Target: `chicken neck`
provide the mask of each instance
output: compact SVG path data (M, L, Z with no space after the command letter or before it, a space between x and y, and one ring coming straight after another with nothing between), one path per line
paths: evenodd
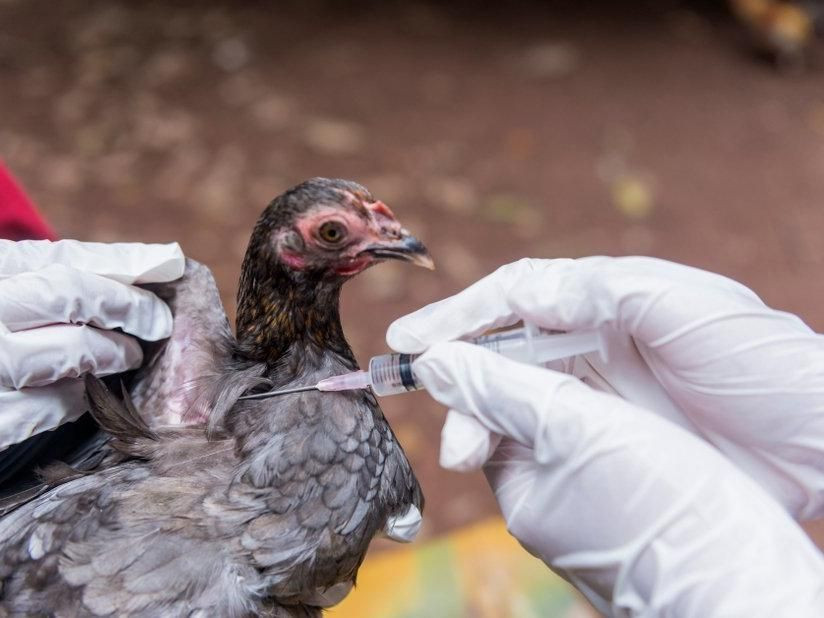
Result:
M355 365L353 354L344 336L340 320L339 301L343 279L318 273L296 273L277 263L265 269L252 268L248 254L240 281L236 326L238 346L238 355L254 362L265 362L270 369L277 369L279 381L286 382L299 376L306 368L319 365L327 354L337 355L343 363Z

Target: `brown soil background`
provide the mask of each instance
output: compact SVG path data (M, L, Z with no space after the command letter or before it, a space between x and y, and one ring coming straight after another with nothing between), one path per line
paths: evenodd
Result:
M718 271L748 283L772 306L798 313L817 330L824 328L824 242L824 84L821 67L787 75L753 58L737 25L715 3L647 2L518 2L481 9L481 3L225 2L123 2L0 0L0 153L62 236L101 241L179 241L187 254L209 265L217 276L227 308L232 314L239 267L252 224L270 198L305 178L318 175L353 178L367 185L429 246L439 266L435 274L393 263L370 271L346 287L344 325L359 359L384 351L383 333L393 318L460 289L497 266L523 256L552 257L597 254L650 254ZM437 449L443 410L423 393L385 399L382 404L422 480L429 501L425 536L446 531L495 511L481 475L458 475L437 468Z

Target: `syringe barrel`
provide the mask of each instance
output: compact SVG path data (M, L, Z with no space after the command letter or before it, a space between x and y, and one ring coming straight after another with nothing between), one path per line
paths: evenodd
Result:
M394 353L372 357L369 364L369 372L373 391L380 396L389 395L416 390L423 388L415 378L412 368L412 362L420 355L400 354Z
M369 364L369 372L373 391L380 396L396 394L416 390L423 388L414 375L412 363L420 354L402 354L394 353L372 357ZM525 328L519 328L488 335L482 336L469 340L473 343L482 346L516 360L527 362L530 360L525 343Z
M597 330L566 333L548 331L528 326L521 328L511 329L475 338L469 341L516 361L532 364L540 364L554 360L600 350L603 359L606 360L603 340ZM400 354L394 353L372 357L368 371L372 389L379 396L395 394L421 389L422 387L414 374L412 364L420 355Z

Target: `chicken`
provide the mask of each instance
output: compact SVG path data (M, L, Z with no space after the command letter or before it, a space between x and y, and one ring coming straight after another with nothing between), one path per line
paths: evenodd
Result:
M337 303L342 283L367 267L389 258L432 267L424 246L401 227L388 207L353 182L315 178L273 199L255 226L242 267L235 338L232 334L209 270L189 260L183 280L153 287L171 305L175 318L173 337L158 348L147 350L149 360L122 401L95 378L86 378L91 411L108 439L101 455L86 459L90 472L58 464L45 472L45 483L0 520L0 615L111 616L318 616L322 606L339 601L352 585L371 539L393 519L424 508L420 487L372 392L363 390L334 393L309 392L276 398L237 401L243 393L308 383L358 367L341 328Z

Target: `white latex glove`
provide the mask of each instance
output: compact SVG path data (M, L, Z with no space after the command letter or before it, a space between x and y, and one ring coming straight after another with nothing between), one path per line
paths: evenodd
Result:
M595 371L592 363L570 362L565 368L584 373L593 384L655 405L643 408L592 390L574 378L512 362L465 343L435 344L415 365L415 372L433 396L463 414L450 413L443 433L442 463L462 469L481 463L496 443L488 438L489 431L506 436L485 469L511 531L528 549L571 580L603 611L621 615L735 616L819 615L824 602L821 556L786 513L730 461L741 467L796 514L817 512L821 480L812 467L822 460L821 375L824 359L819 338L793 316L768 309L745 287L717 275L647 258L588 258L580 260L523 261L505 266L453 298L434 304L391 325L387 340L395 350L412 353L428 349L431 344L524 319L549 328L568 330L597 327L611 328L611 362ZM662 389L639 358L634 342L666 390ZM790 470L792 482L774 482ZM722 454L697 436L709 438Z
M140 345L132 336L153 342L169 336L172 328L172 317L168 306L153 294L130 284L170 281L182 277L185 259L178 244L152 245L132 243L101 244L66 240L57 242L0 240L0 449L77 418L85 411L82 375L88 372L103 376L139 367L143 359Z

